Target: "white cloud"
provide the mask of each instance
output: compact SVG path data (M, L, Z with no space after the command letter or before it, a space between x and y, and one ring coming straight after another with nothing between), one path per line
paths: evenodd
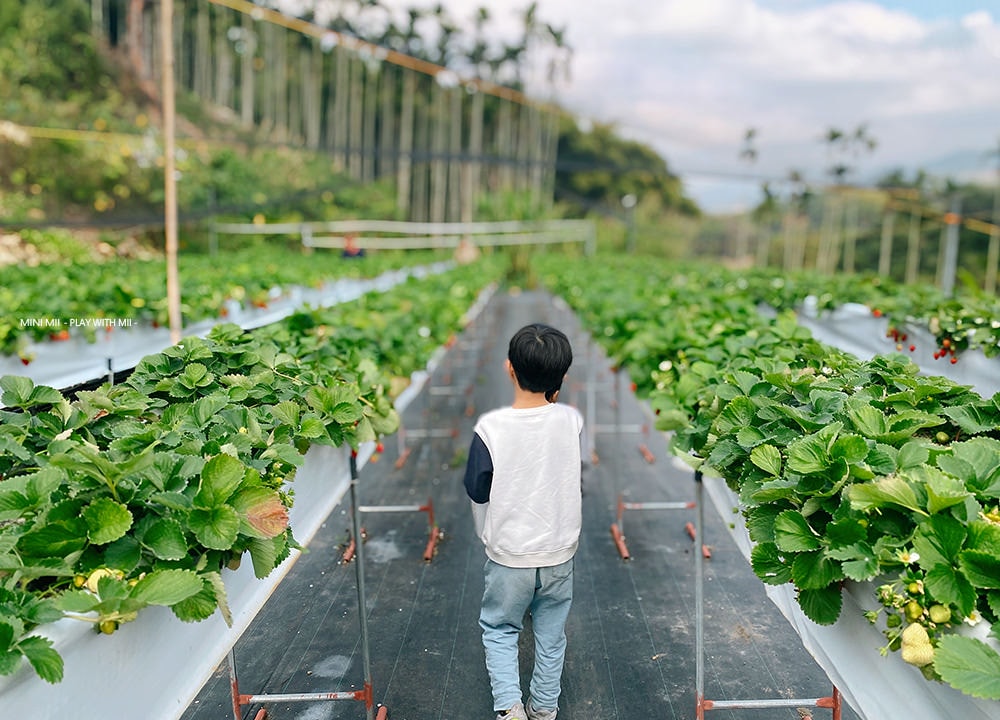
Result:
M832 126L850 131L864 122L880 144L874 155L858 161L863 170L899 166L912 171L945 155L989 149L996 146L1000 101L1000 25L992 13L980 9L962 15L942 9L933 20L864 0L794 2L777 0L538 0L538 17L566 29L574 54L571 84L559 87L559 98L567 108L597 120L614 122L627 134L650 143L665 154L672 168L737 174L751 169L737 158L745 129L752 126L759 130L757 172L782 177L793 167L820 181L830 161L819 138ZM520 15L529 1L442 0L457 20L470 19L479 5L489 6L506 39L518 36ZM550 89L536 85L535 93L548 97Z

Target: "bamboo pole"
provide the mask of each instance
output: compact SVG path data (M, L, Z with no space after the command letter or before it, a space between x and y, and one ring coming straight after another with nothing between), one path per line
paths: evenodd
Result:
M180 291L177 258L178 245L176 179L175 170L175 99L174 95L173 0L161 0L161 50L163 61L162 86L165 192L165 242L168 313L171 342L176 345L181 339Z

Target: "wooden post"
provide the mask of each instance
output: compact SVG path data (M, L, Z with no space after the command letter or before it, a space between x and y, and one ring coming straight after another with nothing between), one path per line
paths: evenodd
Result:
M997 292L997 284L998 264L1000 264L1000 166L998 166L992 215L993 227L990 233L990 238L987 255L984 288L987 293L992 294ZM997 159L1000 161L1000 154Z
M895 216L895 211L889 208L883 216L883 220L879 255L878 272L881 277L889 277L891 270L891 264L893 243Z
M181 340L181 322L179 281L177 261L178 240L177 223L177 205L175 163L175 99L174 95L173 0L161 0L161 51L163 58L162 89L164 148L165 202L165 237L166 277L169 325L171 342L176 345Z
M945 216L944 221L941 276L941 288L945 296L950 298L953 294L956 280L959 246L960 214L961 201L957 193L952 199L949 212Z
M921 217L918 210L913 210L911 217L908 236L907 259L905 281L908 285L916 283L919 271L921 224Z
M846 201L844 225L844 247L843 268L845 273L851 274L855 273L855 255L859 224L860 202L857 196L849 196Z

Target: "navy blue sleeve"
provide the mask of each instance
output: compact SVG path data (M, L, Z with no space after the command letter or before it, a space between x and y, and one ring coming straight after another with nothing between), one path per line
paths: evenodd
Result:
M493 470L492 459L485 444L478 434L474 434L469 452L464 481L468 496L477 504L483 504L489 501L491 487L493 476Z

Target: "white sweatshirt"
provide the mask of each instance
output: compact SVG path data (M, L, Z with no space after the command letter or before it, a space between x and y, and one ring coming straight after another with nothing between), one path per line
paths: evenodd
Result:
M551 403L540 407L521 409L506 407L484 413L476 424L465 475L465 486L471 499L476 529L485 546L487 556L499 564L511 567L545 567L560 564L572 558L578 546L581 523L581 438L583 419L578 410L565 404Z

